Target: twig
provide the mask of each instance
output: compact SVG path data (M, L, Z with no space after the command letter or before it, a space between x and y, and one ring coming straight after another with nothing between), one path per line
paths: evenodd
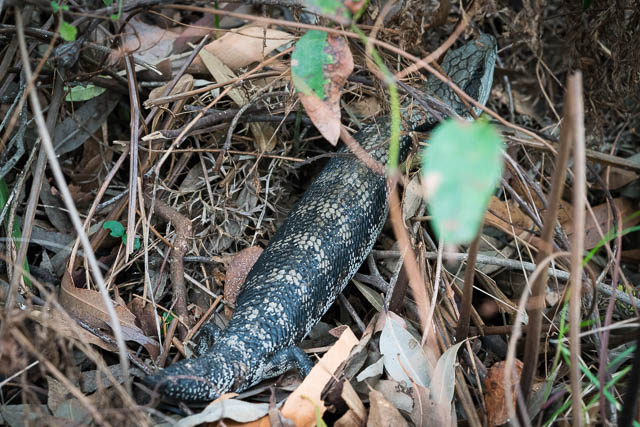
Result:
M548 276L545 270L542 274L538 275L531 289L531 301L527 308L527 313L529 317L529 329L527 333L520 385L525 403L528 401L538 360L539 337L541 332L542 318L542 312L545 302L544 296ZM535 264L542 265L542 260L547 259L553 252L553 238L562 192L564 185L570 148L570 144L568 139L570 130L568 126L563 126L560 149L555 163L554 174L551 186L551 193L548 199L549 206L544 219L540 245ZM523 420L528 418L528 414L519 412L519 418Z
M461 342L467 338L468 334L470 317L471 315L473 291L475 264L476 262L481 234L479 230L476 236L469 247L469 255L468 255L464 278L464 284L462 302L456 332L456 342Z
M583 272L582 263L584 247L585 222L586 184L586 174L584 146L584 121L582 83L581 72L577 72L568 79L567 88L568 109L565 120L564 126L570 127L570 136L573 141L574 173L573 200L573 220L574 232L572 238L571 257L570 310L570 344L569 342L571 364L570 369L570 376L572 397L573 426L581 427L583 423L581 390L580 383L580 340L579 336L582 304L581 295ZM606 351L600 355L601 372L603 373L607 358ZM604 392L601 393L600 408L601 412L604 416ZM605 384L601 381L599 390L604 390ZM603 338L602 345L606 347L606 342ZM603 415L602 421L607 420Z
M186 300L186 288L184 280L184 267L183 258L189 247L189 241L192 236L192 225L190 220L162 201L145 194L145 201L151 205L150 213L154 211L165 220L172 223L176 231L176 236L173 242L173 247L171 248L170 271L173 290L174 305L176 313L183 323L190 326ZM180 326L178 331L181 339L186 336L187 332L184 326Z

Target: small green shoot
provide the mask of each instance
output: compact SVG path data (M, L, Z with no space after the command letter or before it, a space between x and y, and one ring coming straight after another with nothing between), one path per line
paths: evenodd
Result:
M110 230L110 235L113 237L121 237L124 245L126 245L127 239L127 235L124 227L120 222L116 221L108 221L103 224L103 229ZM140 240L137 236L134 239L134 250L138 250L141 246Z
M50 5L51 5L53 12L60 15L60 24L58 30L62 39L68 42L75 41L77 34L77 28L73 25L67 22L63 19L62 12L64 11L68 11L69 9L68 5L61 5L55 1L51 1Z

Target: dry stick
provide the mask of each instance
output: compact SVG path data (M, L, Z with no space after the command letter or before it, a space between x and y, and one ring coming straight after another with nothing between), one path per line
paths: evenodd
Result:
M580 348L581 292L583 272L582 263L584 247L585 210L586 198L586 181L583 98L581 73L577 71L574 75L570 76L567 85L567 97L568 103L564 126L570 129L570 136L574 143L573 153L574 161L573 216L574 231L572 238L571 252L570 303L570 329L569 333L570 341L570 376L572 397L573 425L579 427L583 426L580 380ZM604 383L600 383L600 390L604 390ZM569 139L563 143L569 145ZM600 395L604 400L604 392ZM601 353L601 363L604 357ZM601 406L602 411L605 406Z
M468 337L469 323L471 314L474 278L475 265L478 252L481 233L479 230L469 248L469 254L465 271L464 280L464 284L461 309L456 330L456 342L461 342Z
M26 258L26 254L32 230L32 225L39 196L40 187L42 182L46 160L44 150L41 145L38 157L28 203L25 215L24 224L22 232L22 243L18 251L16 262L16 266L23 266ZM26 78L29 82L16 108L15 121L13 117L6 130L5 137L0 143L0 153L5 142L4 140L10 138L11 130L17 120L18 112L22 111L23 105L27 97L31 90L35 90L35 81L40 71L46 63L53 51L57 37L57 33L49 45L43 57L37 66L36 71L31 79ZM22 276L14 273L12 277L8 295L5 304L7 308L7 314L11 312L11 308L13 305L13 300L17 291L19 277ZM56 98L55 94L57 93L54 87L54 96L52 100L52 108L57 105L56 112L48 114L47 126L51 129L51 122L55 123L54 117L57 120L57 112L62 101L61 97ZM24 9L25 19L30 23L33 7L29 6ZM55 81L56 85L61 85L59 76ZM2 332L3 326L6 322L3 322L0 326L0 337ZM63 89L56 86L58 91Z
M155 210L160 217L172 223L176 231L170 261L170 272L173 290L174 294L175 310L182 323L190 326L188 320L189 320L186 300L186 288L184 284L184 265L183 261L184 255L189 249L189 240L192 236L192 225L189 219L164 202L158 199L152 199L150 195L144 194L145 201L151 205L150 213ZM178 331L181 339L185 337L187 332L184 326L180 325Z
M545 269L542 274L538 276L532 286L531 293L531 301L527 308L527 313L529 317L529 328L526 339L524 360L520 386L525 402L528 401L538 360L539 337L541 332L542 318L542 310L544 306L544 296L548 276ZM559 153L555 165L554 174L551 187L551 193L548 199L549 206L544 218L540 245L535 264L541 265L543 260L549 257L553 252L553 236L561 197L566 175L570 148L569 133L571 128L564 123L561 130L561 140ZM519 416L523 419L527 418L529 414L524 414L519 411ZM567 94L565 101L566 106L569 98Z
M31 106L42 143L45 148L51 169L74 227L81 241L90 266L92 275L98 286L109 316L119 352L120 363L122 367L126 391L131 394L131 380L128 369L129 365L121 326L105 285L103 276L88 238L84 230L78 213L56 156L52 141L45 122L39 100L36 91L31 91L29 95ZM23 31L23 23L19 8L15 8L15 19L25 76L28 80L32 79L32 74Z
M436 362L440 355L440 353L434 333L433 328L426 329L427 314L429 311L429 302L424 281L417 263L415 255L412 249L409 237L403 222L397 188L397 178L390 177L387 181L387 185L389 189L389 212L395 236L398 242L401 253L405 253L404 260L409 281L418 310L420 324L423 329L423 334L427 337L422 339L428 350L424 352L432 365L436 367Z
M212 91L212 90L231 85L236 85L241 81L247 79L260 79L268 77L278 76L282 74L282 72L276 71L270 71L266 72L253 74L250 76L243 75L223 82L220 82L183 92L170 95L167 93L158 98L146 100L143 104L146 108L152 107L157 108L162 105L181 100L190 97L195 96Z
M136 221L135 222L137 189L138 165L138 150L140 130L140 103L135 68L131 54L127 54L124 61L126 70L130 102L130 127L131 131L129 177L129 194L127 218L127 236L125 250L125 260L133 253Z

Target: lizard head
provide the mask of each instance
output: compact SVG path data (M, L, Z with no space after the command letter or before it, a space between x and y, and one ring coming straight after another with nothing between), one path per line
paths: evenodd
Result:
M214 351L198 358L184 360L172 365L160 372L146 377L144 382L165 397L194 402L214 400L222 394L231 391L241 391L251 385L247 383L247 366L241 362L230 362L228 356Z

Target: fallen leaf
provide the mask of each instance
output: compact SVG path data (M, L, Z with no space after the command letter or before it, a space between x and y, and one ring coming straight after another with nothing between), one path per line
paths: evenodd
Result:
M431 398L431 393L429 389L414 383L413 386L413 392L414 404L411 413L411 419L416 427L439 427L447 425L440 417L440 412L438 409L438 405Z
M56 310L32 310L30 313L30 317L42 325L51 328L55 328L56 333L67 338L80 340L84 343L92 344L111 352L117 352L117 347L107 343L90 333L86 330L77 325L75 327L70 325L68 321L72 321L69 317L65 316Z
M77 288L73 285L70 274L66 270L62 282L59 300L61 304L70 314L92 326L98 328L103 328L107 325L111 325L111 319L108 313L102 297L99 292L87 289ZM120 324L125 341L134 341L145 347L150 354L154 357L159 353L159 346L157 342L144 335L143 331L135 324L136 318L126 306L118 304L112 301Z
M586 250L592 249L601 241L602 237L598 231L598 226L604 235L613 227L613 215L608 203L603 203L592 208L594 217L588 211L586 212L584 246ZM614 202L616 209L623 220L622 229L634 226L640 223L640 215L633 218L629 218L637 209L634 203L625 198L615 198ZM564 222L560 222L566 230L569 237L573 234L574 224L571 217Z
M402 416L396 407L393 406L389 401L384 398L383 394L375 390L369 391L370 409L369 416L367 422L367 427L391 427L389 426L399 427L408 426L407 421Z
M436 410L438 414L438 418L442 420L446 426L451 424L451 404L455 388L455 366L457 358L457 353L464 341L452 346L444 352L438 361L431 382L431 396L436 405Z
M207 45L203 49L216 56L227 66L233 70L248 66L249 64L262 61L274 50L290 42L294 39L293 35L283 31L251 25L227 32L223 36Z
M408 392L407 388L397 381L393 380L379 380L373 384L373 389L381 393L387 401L388 401L396 408L405 412L410 413L414 405L413 398Z
M235 301L246 278L251 269L262 253L263 249L257 246L251 246L253 247L246 248L237 253L233 258L227 270L224 289L224 298L231 306L235 306Z
M283 416L292 420L298 426L310 426L314 424L316 415L314 404L323 413L325 408L320 397L321 392L327 382L331 379L334 372L346 359L349 355L351 350L358 342L358 340L350 329L346 329L335 344L331 347L314 367L298 388L290 395L282 409ZM303 398L303 396L309 398L313 403Z
M521 361L516 359L515 367L516 369L516 375L511 375L511 389L508 394L505 391L505 366L506 362L503 361L495 363L489 370L485 378L484 385L485 389L484 396L486 404L488 423L491 426L501 425L509 421L506 399L508 398L512 399L512 404L515 409L516 402L516 385L519 383L523 365Z
M205 423L213 423L224 419L228 419L243 423L254 421L264 417L268 412L270 406L266 403L254 403L231 399L218 400L207 406L202 412L181 419L174 425L177 427L189 427L199 425Z
M419 341L403 328L397 318L390 314L387 314L386 322L380 337L380 350L384 358L384 365L391 378L404 383L408 387L412 382L416 382L424 387L428 387L430 382L435 363L430 362Z
M134 17L128 21L122 32L122 43L119 48L113 51L110 56L109 62L114 64L120 61L126 54L131 53L141 61L154 65L167 58L173 51L174 40L179 36L179 34L157 26L147 24L136 17Z

